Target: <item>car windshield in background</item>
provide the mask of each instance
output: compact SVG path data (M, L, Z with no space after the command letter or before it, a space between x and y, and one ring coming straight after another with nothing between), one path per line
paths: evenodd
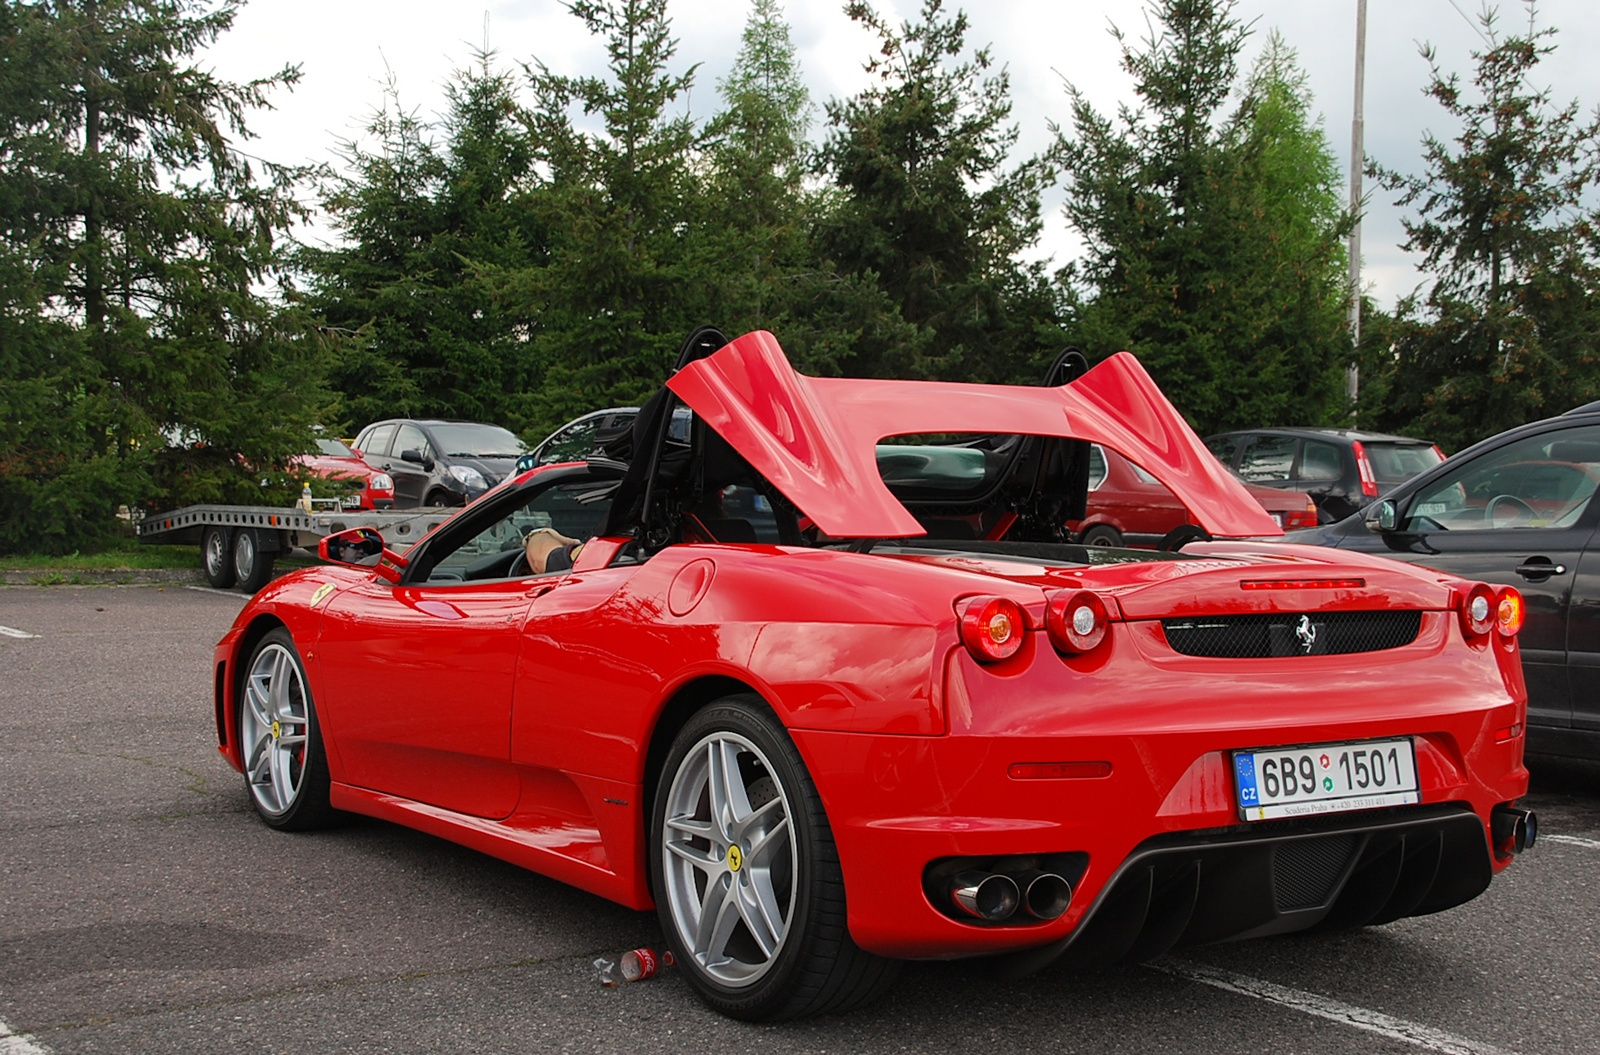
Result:
M464 456L470 457L515 458L526 450L521 441L510 431L497 426L467 423L441 423L430 426L440 450L450 457Z
M1431 444L1396 444L1369 440L1362 442L1377 481L1383 488L1400 483L1439 464L1443 459L1441 452Z
M326 456L344 458L354 458L358 457L352 448L337 439L320 438L316 441L317 453Z

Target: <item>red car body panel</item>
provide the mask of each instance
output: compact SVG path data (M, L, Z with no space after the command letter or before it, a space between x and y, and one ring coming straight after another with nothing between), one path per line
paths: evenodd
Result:
M368 510L392 508L394 498L393 484L388 475L373 467L351 449L353 454L348 457L318 452L293 457L289 463L292 468L303 469L326 479L348 481L357 501L356 508ZM373 486L380 479L387 482L387 486Z
M916 537L924 529L884 485L877 468L876 442L888 436L924 433L1006 433L1086 439L1115 449L1162 479L1213 537L1279 536L1283 533L1200 441L1131 354L1112 355L1075 382L1055 388L810 377L793 372L772 334L760 330L735 340L717 354L688 364L667 382L679 396L831 537Z
M948 957L1048 947L1070 939L1099 912L1133 856L1169 835L1248 840L1273 829L1241 819L1228 762L1231 750L1402 737L1414 741L1422 811L1477 823L1476 852L1497 873L1512 857L1489 845L1490 812L1526 793L1521 730L1526 700L1515 636L1468 636L1461 612L1472 584L1373 556L1269 542L1217 542L1132 560L1029 555L1030 551L892 548L870 552L788 545L677 542L636 563L615 563L625 539L596 539L570 572L487 581L386 582L367 569L316 566L278 580L258 593L215 649L216 713L221 753L239 769L239 683L255 644L273 627L287 627L301 653L333 780L333 805L432 832L642 910L653 904L646 865L649 808L665 743L691 710L730 693L754 693L771 708L796 745L825 807L845 879L850 934L863 949L896 957ZM809 378L791 372L769 335L754 334L678 372L671 387L830 535L916 534L921 530L872 473L873 446L883 435L996 428L1080 433L1161 468L1214 533L1269 534L1273 524L1200 444L1129 356L1058 390ZM1358 654L1209 658L1176 652L1162 620L1393 610L1416 610L1420 627L1409 645ZM952 917L926 895L924 870L945 857L1080 854L1088 861L1063 916L1014 926L982 926ZM999 663L979 664L962 640L954 609L963 597L1014 599L1027 620L1020 651ZM1058 652L1046 627L1050 599L1081 588L1101 596L1112 621L1103 644L1082 656ZM412 556L510 494L583 470L573 465L540 467L504 484L423 539ZM1414 816L1402 811L1339 814L1354 826ZM1060 763L1062 776L1027 780L1012 766Z

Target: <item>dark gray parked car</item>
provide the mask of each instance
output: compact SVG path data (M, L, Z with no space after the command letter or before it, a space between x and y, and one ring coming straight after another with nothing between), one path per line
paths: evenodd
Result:
M496 425L432 419L388 419L364 427L353 445L368 463L393 477L396 508L464 505L507 477L526 447L511 431Z
M1237 476L1249 483L1308 493L1318 508L1321 524L1340 521L1400 483L1444 460L1442 452L1430 441L1364 431L1315 428L1267 428L1218 434L1205 439L1206 446Z
M1529 699L1528 751L1600 759L1600 544L1594 539L1600 522L1600 404L1590 404L1560 416L1511 429L1462 451L1337 524L1291 533L1287 540L1364 551L1431 567L1466 579L1515 586L1524 597L1525 622L1519 638Z

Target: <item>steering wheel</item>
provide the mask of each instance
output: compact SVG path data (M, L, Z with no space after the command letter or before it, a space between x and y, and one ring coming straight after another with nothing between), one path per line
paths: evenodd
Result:
M1537 515L1536 511L1524 500L1508 494L1501 494L1491 499L1486 506L1484 517L1492 526L1502 526L1497 515L1502 508L1509 510L1510 515L1504 524L1511 525L1526 520L1533 520Z
M514 558L507 569L506 576L510 578L522 578L532 574L531 568L528 563L525 548L519 547Z
M519 547L515 551L505 550L491 553L475 560L462 569L462 579L469 581L512 577L522 574L527 574L524 551ZM520 561L524 569L521 573L515 569Z

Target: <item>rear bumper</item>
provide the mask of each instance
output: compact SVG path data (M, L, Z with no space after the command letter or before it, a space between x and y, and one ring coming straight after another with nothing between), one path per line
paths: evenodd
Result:
M1510 860L1492 852L1491 811L1527 792L1520 741L1478 746L1463 759L1451 748L1474 741L1465 728L1459 739L1436 732L1414 735L1423 804L1274 821L1242 821L1233 800L1227 752L1189 736L1087 737L1063 741L978 737L898 737L793 731L825 803L845 879L851 936L861 947L881 955L911 959L950 958L1037 950L1044 963L1068 949L1078 962L1148 958L1180 945L1297 931L1320 925L1352 926L1438 911L1474 898ZM1067 855L1088 861L1082 872L1067 876L1074 889L1068 909L1056 920L1013 919L1002 926L956 917L925 876L955 860L976 869L1016 867L1018 858L1058 860ZM1008 764L1033 760L1105 760L1110 775L1087 779L1021 780L1008 776Z
M1125 860L1075 931L1054 950L1075 966L1150 959L1176 947L1302 931L1317 927L1342 928L1386 923L1404 917L1434 913L1469 901L1488 888L1494 870L1482 820L1462 804L1444 804L1302 822L1270 824L1239 831L1177 833L1148 839Z

